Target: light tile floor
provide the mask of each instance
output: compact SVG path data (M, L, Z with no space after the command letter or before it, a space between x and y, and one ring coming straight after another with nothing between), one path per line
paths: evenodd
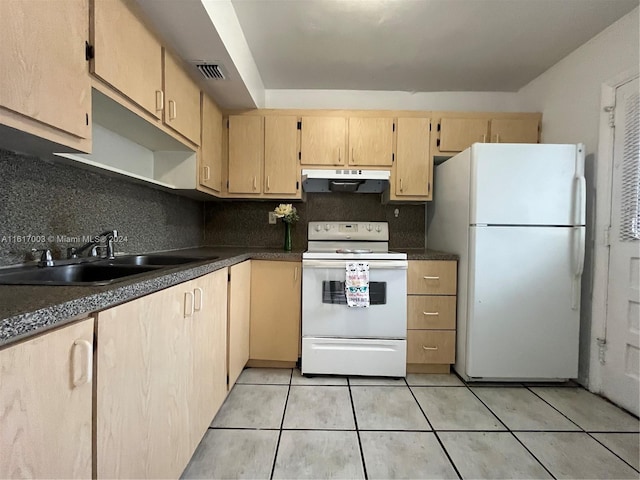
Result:
M466 384L454 375L429 375L409 374L406 379L396 380L376 378L302 377L299 370L253 369L244 370L183 473L183 478L338 479L513 478L639 479L640 425L638 419L578 386Z

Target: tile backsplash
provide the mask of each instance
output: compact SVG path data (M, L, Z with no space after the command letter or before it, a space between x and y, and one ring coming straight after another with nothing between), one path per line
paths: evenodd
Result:
M379 194L331 193L308 193L306 202L294 202L301 220L295 224L292 230L293 250L306 250L307 236L307 225L309 221L389 221L390 237L390 248L425 248L425 204L382 205ZM207 203L205 207L205 221L204 244L209 245L240 245L277 248L282 246L284 238L284 227L280 221L275 225L268 224L268 212L273 210L281 202L275 201L219 201ZM398 217L394 212L398 208Z
M52 248L55 256L60 257L68 246L81 246L83 236L93 236L108 229L117 229L122 240L116 244L116 250L133 253L186 248L201 245L203 236L203 203L124 180L57 163L51 163L38 158L0 149L0 265L10 265L31 259L30 248Z

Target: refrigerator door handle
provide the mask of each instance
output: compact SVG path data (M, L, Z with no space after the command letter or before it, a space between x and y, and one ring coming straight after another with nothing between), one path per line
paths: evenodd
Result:
M574 231L578 238L577 241L578 245L576 251L576 256L574 259L574 273L572 281L572 294L571 309L576 310L579 308L580 302L581 277L584 269L585 245L586 240L585 237L585 227L574 227Z
M584 170L585 166L585 150L586 148L584 144L578 144L575 159L575 178L577 182L576 191L576 196L574 225L584 225L586 221L585 215L586 211L586 182Z

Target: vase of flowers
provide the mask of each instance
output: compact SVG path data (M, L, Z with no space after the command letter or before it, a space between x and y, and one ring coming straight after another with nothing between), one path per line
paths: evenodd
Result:
M296 208L291 205L293 204L281 204L273 210L276 217L282 219L285 227L284 248L285 251L292 251L291 226L292 224L299 220Z

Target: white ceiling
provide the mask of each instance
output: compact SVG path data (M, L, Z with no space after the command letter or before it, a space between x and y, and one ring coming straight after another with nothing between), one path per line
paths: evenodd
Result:
M145 15L163 38L185 59L221 60L229 73L229 80L215 84L209 82L207 89L226 108L249 107L260 104L260 86L264 97L264 89L318 89L426 92L449 91L516 91L638 5L640 0L180 0L137 0ZM225 21L216 23L217 11L231 4L236 15L224 10Z

